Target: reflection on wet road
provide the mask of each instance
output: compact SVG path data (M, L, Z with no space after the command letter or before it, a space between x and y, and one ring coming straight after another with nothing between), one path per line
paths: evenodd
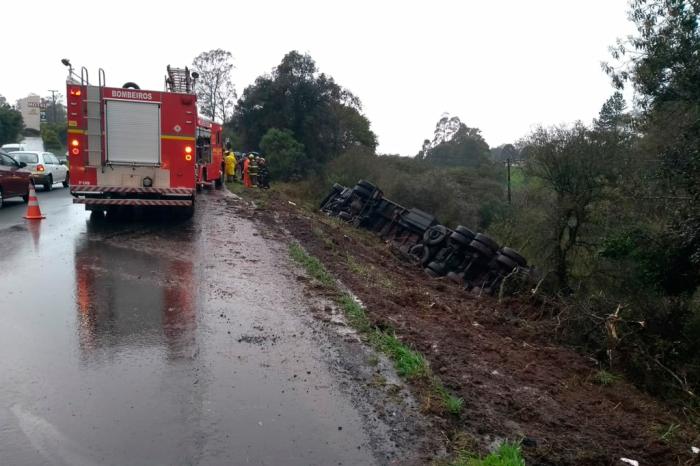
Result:
M133 220L123 221L93 221L63 193L47 201L47 220L32 224L9 219L0 211L0 375L0 465L236 465L240 464L285 465L374 464L361 419L330 373L302 315L307 302L285 266L285 246L262 239L249 221L234 217L229 208L230 198L218 192L203 195L194 219L186 222Z

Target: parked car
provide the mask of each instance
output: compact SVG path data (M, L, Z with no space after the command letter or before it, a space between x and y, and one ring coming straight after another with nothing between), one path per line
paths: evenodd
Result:
M31 172L31 177L35 185L42 185L45 191L51 190L54 183L61 182L65 188L69 186L69 175L68 168L59 162L58 158L53 154L48 152L30 151L23 151L21 152L12 152L10 155L16 160L21 163L25 163Z
M9 153L19 151L23 151L27 150L27 148L25 144L19 143L9 143L2 145L0 148L1 149L7 153Z
M13 197L21 197L26 203L29 195L30 171L25 168L27 164L17 161L4 151L0 150L0 207L2 207L5 199Z

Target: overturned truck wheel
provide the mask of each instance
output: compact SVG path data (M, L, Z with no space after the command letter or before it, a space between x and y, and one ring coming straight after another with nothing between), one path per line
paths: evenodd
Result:
M449 238L451 242L457 245L458 246L464 247L468 247L471 241L471 238L466 237L466 236L459 232L455 231L455 232L451 234Z
M492 252L492 254L496 252L499 248L498 243L488 236L484 234L478 233L474 236L474 240L488 247Z
M427 246L423 244L417 244L410 248L408 252L414 262L424 267L432 260L433 255L433 251Z
M408 250L408 254L412 262L416 264L420 264L422 260L424 252L426 248L423 244L418 244L413 246Z
M494 252L488 247L479 241L475 240L471 241L469 247L473 250L478 253L482 261L489 260L493 256Z
M439 244L443 242L448 236L449 232L445 226L441 225L434 225L427 230L424 234L423 239L425 244L430 246L434 246Z
M509 258L513 261L518 265L523 267L527 265L526 259L515 250L511 248L507 247L503 247L500 251L501 254Z
M513 260L507 256L501 254L500 253L496 259L496 262L506 271L511 273L514 269L518 267L518 264Z

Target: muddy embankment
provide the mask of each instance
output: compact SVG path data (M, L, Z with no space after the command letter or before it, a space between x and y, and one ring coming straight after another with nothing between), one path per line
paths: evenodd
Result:
M435 410L419 385L412 388L421 405L423 414L432 416L434 428L431 435L447 448L467 448L484 452L493 444L504 439L521 440L527 465L622 465L620 458L630 458L642 465L689 465L700 464L691 447L700 441L697 431L682 417L621 379L602 385L595 375L601 370L594 360L554 342L555 324L530 303L515 299L499 302L496 298L472 296L445 279L430 279L420 270L401 260L389 244L372 235L292 203L283 193L253 193L245 197L253 202L244 214L264 225L263 231L276 236L292 236L365 304L369 318L375 326L392 329L401 340L422 353L447 389L464 399L464 410L457 416Z

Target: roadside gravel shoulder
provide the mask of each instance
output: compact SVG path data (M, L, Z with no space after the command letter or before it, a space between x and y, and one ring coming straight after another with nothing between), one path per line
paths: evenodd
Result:
M222 209L226 213L223 217L231 215L256 222L260 235L280 257L279 262L285 264L282 272L292 281L298 283L303 291L303 308L307 310L299 316L323 354L323 361L344 393L359 413L369 438L369 445L378 464L422 465L427 464L436 456L445 456L444 443L433 438L432 433L437 429L430 416L425 416L411 390L397 374L390 359L368 345L348 322L342 309L328 290L291 259L288 254L288 245L296 243L293 235L282 225L272 228L270 224L261 221L259 203L251 202L229 192L225 192Z

